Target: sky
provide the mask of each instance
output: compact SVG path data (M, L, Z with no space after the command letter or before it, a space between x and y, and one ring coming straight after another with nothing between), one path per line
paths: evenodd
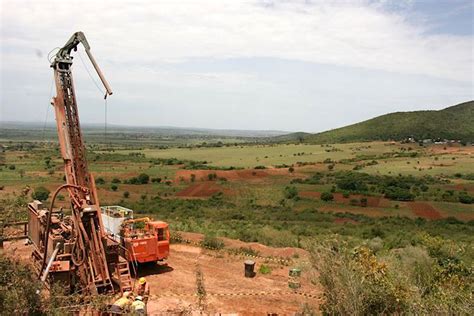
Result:
M233 1L220 0L144 1L140 0L88 1L0 0L0 121L54 122L54 113L49 101L54 94L53 75L48 59L76 31L83 31L91 46L91 50L115 93L104 102L103 89L82 47L75 54L73 72L81 122L138 126L160 126L317 132L343 126L390 112L439 109L474 99L474 0L419 0L287 1Z

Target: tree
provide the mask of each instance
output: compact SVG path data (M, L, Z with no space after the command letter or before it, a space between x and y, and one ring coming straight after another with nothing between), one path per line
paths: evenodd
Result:
M321 195L321 200L328 202L326 201L332 201L334 198L333 194L329 192L323 192Z
M45 201L49 198L50 192L47 188L41 186L36 188L32 195L33 199L41 201Z
M140 184L146 184L148 183L150 179L149 175L148 175L144 173L140 174L139 174L138 178L137 176L138 182Z

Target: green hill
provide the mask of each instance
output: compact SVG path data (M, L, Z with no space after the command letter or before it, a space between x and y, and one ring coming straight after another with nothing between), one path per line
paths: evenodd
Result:
M416 139L452 139L474 142L474 101L469 101L437 111L429 111L397 112L384 115L365 121L344 127L320 133L305 135L304 142L317 143L354 142L361 141L390 140L402 140L410 136ZM290 134L285 136L290 139Z

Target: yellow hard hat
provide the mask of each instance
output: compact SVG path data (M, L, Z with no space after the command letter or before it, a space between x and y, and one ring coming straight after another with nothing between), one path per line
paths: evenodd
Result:
M143 277L142 276L139 280L139 284L142 285L146 283L146 279Z

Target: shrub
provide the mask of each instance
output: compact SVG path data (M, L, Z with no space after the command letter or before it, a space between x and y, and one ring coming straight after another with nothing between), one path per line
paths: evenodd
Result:
M145 174L146 173L142 173L140 174L139 174L137 178L138 182L138 184L146 184L148 183L150 179L149 175Z
M207 175L209 181L212 181L217 179L217 177L216 173L209 173L208 176Z
M113 178L111 182L115 184L117 184L121 183L121 180L117 178Z
M288 171L291 173L293 173L295 169L293 168L295 167L289 167Z
M97 185L101 185L105 184L105 180L101 177L100 177L96 179L95 180L95 184Z
M16 168L16 166L14 165L10 165L9 168L11 170L15 170Z
M405 308L404 288L394 286L387 274L387 268L383 263L379 262L370 250L364 247L357 248L351 251L338 245L326 246L313 251L312 258L313 265L319 271L319 280L324 289L324 302L321 307L323 314L336 315L359 315L392 314L399 312Z
M296 187L292 186L286 186L284 190L284 195L286 199L298 199L298 191Z
M321 195L321 200L326 201L330 201L334 200L334 197L332 193L330 192L323 192Z
M363 207L367 207L368 203L368 199L366 197L362 197L360 200L360 205Z
M151 178L151 182L154 183L161 183L162 179L159 177L154 177L156 178ZM192 174L191 177L192 179Z
M467 204L473 204L474 202L474 197L471 196L466 193L460 193L458 198L460 203Z
M259 273L266 275L266 274L270 274L272 270L268 265L262 264L259 268Z
M207 236L206 235L201 243L201 246L205 248L218 250L224 248L224 246L225 246L223 241L215 237Z
M128 191L124 191L126 192L123 192L123 197L125 198L129 198L130 194Z
M266 167L262 165L258 165L260 166L257 166L253 169L266 169Z
M50 192L47 188L40 186L35 189L32 195L33 199L41 201L45 201L49 198Z
M113 184L111 186L112 191L117 191L118 187L117 185Z
M43 288L41 284L34 275L34 273L26 266L1 255L0 258L0 297L1 315L41 315L41 296L36 294L36 291L39 291Z

